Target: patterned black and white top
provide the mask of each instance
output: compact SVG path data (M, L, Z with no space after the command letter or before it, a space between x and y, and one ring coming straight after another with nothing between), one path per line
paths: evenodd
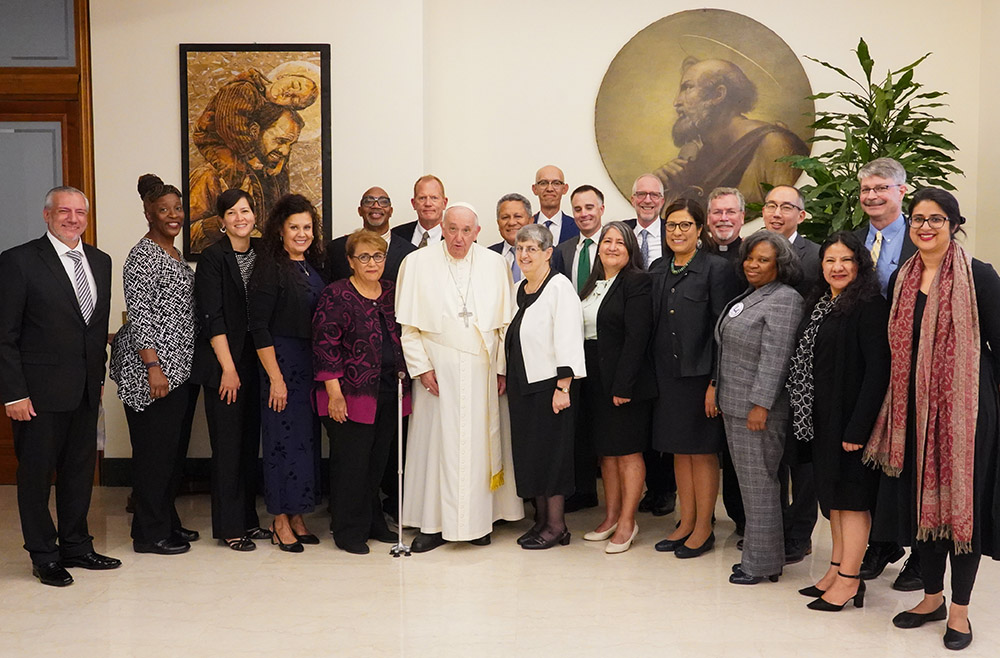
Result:
M246 291L251 275L253 271L256 259L256 253L252 246L245 252L233 251L244 283L244 291Z
M125 261L123 275L124 291L128 321L116 335L111 348L110 376L118 385L118 397L136 411L141 411L151 404L147 370L138 354L140 349L155 349L171 391L187 381L190 375L195 341L198 332L193 291L195 274L187 263L173 258L154 242L144 237L133 247Z

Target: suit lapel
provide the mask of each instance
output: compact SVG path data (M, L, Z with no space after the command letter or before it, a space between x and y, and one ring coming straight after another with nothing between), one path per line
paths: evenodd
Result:
M66 271L47 236L43 236L37 242L40 258L52 274L56 287L60 289L74 308L78 317L83 322L82 314L73 284L67 275Z

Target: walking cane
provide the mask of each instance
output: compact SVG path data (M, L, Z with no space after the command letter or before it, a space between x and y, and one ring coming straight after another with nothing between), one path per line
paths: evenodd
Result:
M403 448L402 444L403 426L403 383L407 373L401 371L397 374L398 378L397 387L398 408L397 423L397 506L397 543L391 547L390 554L394 557L411 555L410 546L403 544L402 533L403 469Z

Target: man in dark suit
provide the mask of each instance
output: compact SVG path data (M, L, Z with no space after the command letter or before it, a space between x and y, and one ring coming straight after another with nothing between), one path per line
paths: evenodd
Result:
M417 248L405 239L394 235L390 228L390 220L393 210L390 198L384 189L376 186L364 192L357 212L362 220L363 228L375 232L388 242L383 278L395 282L401 262L405 256ZM347 278L352 274L346 255L347 234L334 240L326 245L327 271L331 281Z
M745 221L745 200L742 194L737 188L727 187L719 187L712 190L708 196L707 223L710 234L716 243L719 254L733 264L738 260L740 247L742 240L740 233Z
M89 202L79 189L58 186L47 194L43 214L48 230L46 235L0 254L0 387L7 416L11 418L18 466L17 481L18 504L25 548L31 556L34 574L45 585L66 586L74 580L65 568L110 569L120 567L121 561L95 553L87 522L96 458L96 427L105 374L110 297L111 260L108 255L80 240L88 224ZM57 525L53 523L48 507L51 477L56 476Z
M802 460L797 453L800 446L791 437L786 445L786 452L779 472L784 528L786 564L797 563L812 552L811 535L818 517L818 508L811 462ZM819 276L819 246L798 233L797 228L805 218L804 199L797 188L790 186L777 186L768 192L763 208L763 218L765 227L786 237L800 261L803 272L803 280L796 288L803 297L807 295Z
M569 189L562 170L552 165L547 165L537 171L532 190L539 200L540 211L533 216L534 222L543 224L552 232L555 244L560 244L571 239L579 234L579 230L572 217L561 211L561 200Z
M398 235L418 248L442 239L442 220L444 211L448 204L448 200L445 194L443 183L437 176L426 174L417 179L414 185L414 195L411 201L411 205L417 214L418 219L401 225L392 230L394 235Z
M523 276L516 261L515 238L517 233L520 228L532 222L531 205L529 200L521 194L515 193L503 195L497 204L497 218L498 230L503 240L488 247L504 256L511 270L512 278L516 288ZM560 254L554 250L550 264L551 268L557 271L562 271L562 263Z
M893 272L917 251L910 237L902 211L902 201L907 190L905 170L899 162L890 158L879 158L863 166L858 173L861 206L868 218L868 225L855 230L855 234L862 239L872 255L883 296L887 296L888 282ZM894 541L880 541L873 538L869 543L860 572L863 579L877 578L889 563L896 562L905 555L904 549ZM891 587L900 591L916 591L923 587L918 553L912 551Z

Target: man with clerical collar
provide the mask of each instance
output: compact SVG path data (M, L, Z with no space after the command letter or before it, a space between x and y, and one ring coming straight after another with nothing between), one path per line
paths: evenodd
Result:
M862 167L857 175L860 186L860 204L869 221L869 225L858 230L856 234L864 239L865 245L871 252L882 294L886 297L889 278L899 265L915 253L916 247L909 238L905 220L901 211L903 198L907 190L905 170L899 162L890 158L878 158Z
M414 185L414 195L410 202L417 215L417 220L399 226L392 231L418 248L426 246L442 239L442 214L448 203L442 181L436 176L429 174L419 177Z
M552 233L556 244L562 243L576 236L579 232L571 216L561 211L561 201L569 189L562 170L552 165L548 165L543 167L536 172L535 182L532 186L532 191L539 200L540 211L534 215L534 222L546 226Z
M358 209L358 213L362 220L363 228L376 233L386 240L388 246L386 254L383 278L395 282L397 278L399 268L403 258L417 248L407 240L397 237L394 241L389 222L393 212L393 207L389 196L383 188L376 186L364 191ZM332 241L326 246L327 262L327 271L331 281L347 278L352 274L346 255L346 243L348 235L344 235Z
M718 253L731 262L738 261L741 241L740 232L745 220L745 200L742 194L737 188L727 187L718 187L711 191L708 198L707 222L709 231L717 245Z
M396 319L402 326L402 345L409 373L415 380L406 459L405 490L402 524L420 529L410 548L415 552L429 551L449 541L470 541L477 545L489 544L493 521L523 519L523 505L516 495L509 442L505 446L500 429L499 398L506 388L502 336L513 314L509 268L501 255L475 243L480 230L477 214L470 204L455 203L444 213L443 240L407 255L400 270L396 299Z
M638 242L643 263L643 268L648 270L651 264L661 257L663 248L662 235L662 223L660 219L660 213L664 205L663 184L654 174L642 174L635 180L632 187L631 202L636 214L636 218L625 220L626 224L632 227Z

